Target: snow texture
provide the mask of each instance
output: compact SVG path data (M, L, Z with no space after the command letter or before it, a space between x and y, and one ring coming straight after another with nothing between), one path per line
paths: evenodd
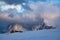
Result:
M60 40L60 29L48 29L46 30L33 31L31 31L20 33L21 32L11 33L0 34L0 40Z

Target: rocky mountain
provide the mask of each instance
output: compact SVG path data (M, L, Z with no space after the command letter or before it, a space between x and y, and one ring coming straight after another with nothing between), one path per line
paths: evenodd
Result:
M24 27L25 26L17 23L13 23L15 24L10 24L7 31L8 32L10 33L19 32L29 31L28 29L30 28ZM34 25L36 26L32 26L30 31L39 30L46 29L54 29L56 27L50 26L43 25L45 26L39 25ZM31 26L31 25L30 24L30 26Z
M12 24L10 25L9 26L9 27L7 31L8 32L12 33L15 32L21 32L25 31L25 28L21 27L23 26L19 24Z

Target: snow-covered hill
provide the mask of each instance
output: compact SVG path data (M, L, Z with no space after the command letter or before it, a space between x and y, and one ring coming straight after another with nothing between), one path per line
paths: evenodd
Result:
M45 30L33 31L24 32L22 33L18 32L14 33L10 33L0 34L0 40L60 40L60 29L47 29L49 30Z

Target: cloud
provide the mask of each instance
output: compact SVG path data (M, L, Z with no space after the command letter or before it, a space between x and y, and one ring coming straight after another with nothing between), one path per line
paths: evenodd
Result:
M1 2L0 5L1 5L0 8L1 11L8 11L9 9L13 9L11 10L15 9L18 13L22 13L24 10L22 6L20 5L22 4L15 5L11 5L4 3L6 2Z
M55 23L55 22L59 22L56 20L59 16L60 18L60 12L59 7L60 9L59 4L60 3L54 2L44 2L46 3L42 2L37 2L35 3L31 3L30 6L33 10L33 14L34 13L38 15L40 14L40 16L44 18L44 20L47 25L51 25L56 26ZM57 21L54 21L55 20Z
M60 15L57 19L56 17L56 20L54 20L55 25L59 28L60 28Z
M1 1L7 2L6 3L11 5L12 4L19 4L31 2L36 2L41 1L42 2L46 2L48 0L12 0L14 1L10 0L0 0Z
M55 4L59 4L60 3L55 3L51 2L53 3L49 2L37 2L33 3L28 3L28 6L34 11L27 11L23 13L18 13L15 11L13 11L11 15L13 14L15 16L13 17L8 16L10 15L10 12L5 14L2 13L0 16L0 18L4 18L11 20L22 22L37 22L39 23L41 20L43 18L44 18L44 22L48 25L52 25L55 26L55 21L53 20L55 20L60 16L60 12L59 7ZM19 5L13 5L15 6L12 5L8 5L12 8L19 9ZM15 7L18 6L18 8ZM5 13L5 12L4 11L4 13ZM3 16L4 14L4 17ZM5 15L6 15L6 16L5 17ZM56 22L57 22L57 21L56 20ZM38 21L39 21L39 22L38 22Z
M27 1L23 0L12 0L14 1L10 0L0 0L5 2L6 2L6 3L11 5L12 4L22 4L22 3Z

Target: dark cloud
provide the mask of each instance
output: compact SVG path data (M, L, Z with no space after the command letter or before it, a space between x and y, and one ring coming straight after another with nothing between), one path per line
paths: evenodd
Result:
M0 0L3 1L9 4L17 4L28 3L30 1L35 2L39 1L46 2L48 0Z
M1 0L9 4L20 4L25 2L26 3L28 2L24 0Z

